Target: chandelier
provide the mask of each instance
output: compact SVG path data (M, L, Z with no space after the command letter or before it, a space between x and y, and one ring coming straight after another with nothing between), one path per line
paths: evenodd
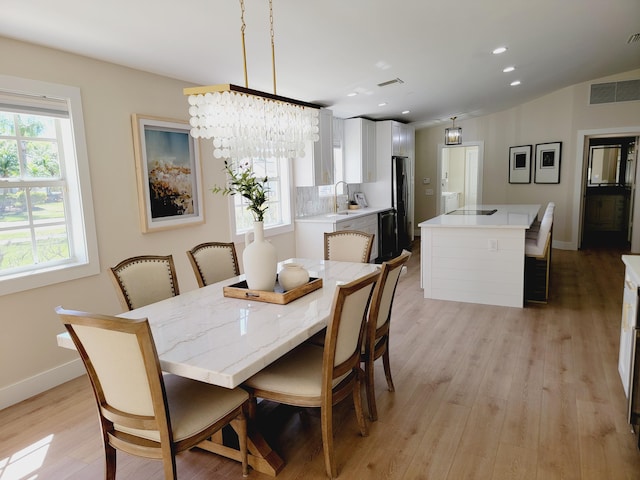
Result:
M451 117L453 124L451 128L445 128L445 145L458 145L462 144L462 131L461 127L455 127L455 121L457 117L453 116L455 117Z
M244 0L240 0L241 14L241 31L244 69L245 87L229 84L184 88L184 94L188 96L191 131L191 135L195 138L213 139L214 157L235 160L246 158L295 158L304 156L305 143L319 141L319 105L300 101L276 95L275 51L272 0L269 0L273 82L273 95L248 88L248 80L245 41Z

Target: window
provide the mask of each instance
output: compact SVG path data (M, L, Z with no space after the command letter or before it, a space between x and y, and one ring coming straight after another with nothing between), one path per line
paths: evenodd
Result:
M278 234L293 230L291 207L291 201L290 160L284 159L270 158L266 159L254 159L250 162L257 177L268 177L268 208L265 213L264 222L266 236ZM246 209L247 201L239 195L232 195L230 199L232 210L231 220L236 242L244 242L243 234L253 229L254 220L252 214Z
M99 273L97 250L80 95L78 88L4 76L0 76L0 294L6 294Z

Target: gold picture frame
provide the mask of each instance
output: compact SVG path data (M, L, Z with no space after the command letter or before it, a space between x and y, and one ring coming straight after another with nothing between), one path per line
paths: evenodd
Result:
M141 231L145 233L196 225L204 223L203 203L201 183L201 168L198 141L191 136L188 122L165 118L132 114L132 123Z

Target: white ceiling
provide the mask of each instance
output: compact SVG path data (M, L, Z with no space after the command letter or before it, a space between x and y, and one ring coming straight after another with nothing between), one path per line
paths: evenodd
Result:
M628 43L630 36L640 31L640 0L273 0L278 95L329 106L338 117L365 116L374 119L395 119L427 126L455 116L465 118L499 111L576 83L640 68L640 42ZM95 1L77 0L2 0L0 17L0 35L60 49L198 84L232 83L244 86L238 0L124 0ZM268 0L246 0L245 15L249 88L272 93ZM491 55L491 51L502 44L509 48L504 55ZM405 83L382 87L376 85L399 77ZM505 75L502 68L514 64L516 71ZM512 80L521 80L521 86L509 87ZM356 97L346 97L352 91L361 92Z

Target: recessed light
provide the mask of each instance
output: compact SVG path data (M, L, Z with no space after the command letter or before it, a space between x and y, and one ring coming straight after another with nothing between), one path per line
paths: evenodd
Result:
M356 92L350 92L352 93L348 93L347 96L349 97L353 97L358 95L358 93Z
M513 72L515 69L515 67L513 66L509 66L503 69L504 74L505 73Z
M521 81L519 80L517 80L510 83L511 86L516 86L521 84Z
M507 47L502 46L497 48L492 51L493 54L501 54L507 51Z
M387 105L387 102L382 102L378 104L379 107L383 107Z
M410 113L410 110L405 110L401 112L403 115Z

